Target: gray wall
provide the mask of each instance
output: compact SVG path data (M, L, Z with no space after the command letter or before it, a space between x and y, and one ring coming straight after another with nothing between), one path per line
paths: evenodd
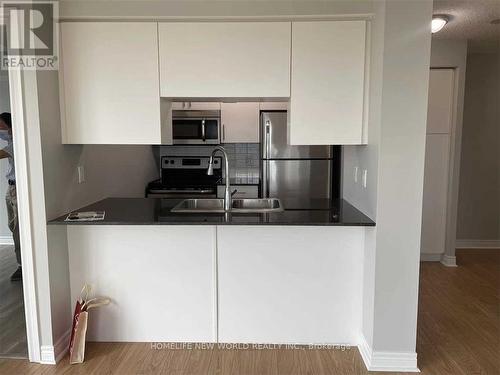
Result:
M457 233L457 240L478 240L482 241L495 240L500 240L500 54L498 50L491 53L472 53L468 55L465 90L465 96L459 194Z

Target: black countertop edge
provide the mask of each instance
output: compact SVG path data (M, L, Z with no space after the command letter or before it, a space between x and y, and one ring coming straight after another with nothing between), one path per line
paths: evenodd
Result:
M106 211L104 221L74 222L66 222L67 213L47 223L51 225L228 225L305 226L375 226L375 222L361 212L345 200L312 200L308 202L311 209L292 209L299 206L292 201L282 201L285 208L284 212L268 213L235 213L228 215L221 213L172 213L171 209L183 199L135 198L107 198L74 211Z

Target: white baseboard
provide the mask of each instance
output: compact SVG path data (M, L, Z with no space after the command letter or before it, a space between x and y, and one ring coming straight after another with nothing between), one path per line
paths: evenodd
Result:
M6 236L0 236L0 245L14 245L13 237L8 235Z
M447 267L457 267L456 260L456 256L454 256L443 254L441 261L442 264Z
M500 240L457 240L456 243L456 248L459 249L500 249Z
M40 351L40 363L43 364L50 364L54 365L56 364L54 350L54 346L48 345L46 346L41 346Z
M441 262L444 266L451 267L457 267L456 261L456 257L444 254L428 253L421 253L420 260L420 261L425 262Z
M71 333L71 330L67 330L56 342L55 345L51 346L47 345L48 346L41 346L41 356L40 363L45 364L52 364L54 365L64 357L68 350L70 337Z
M402 372L420 372L417 366L417 352L397 352L373 351L372 349L363 336L362 335L358 347L363 360L368 371L379 371Z

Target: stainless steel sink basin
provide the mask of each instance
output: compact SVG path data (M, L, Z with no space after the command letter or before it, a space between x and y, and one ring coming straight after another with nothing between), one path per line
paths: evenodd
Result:
M231 212L236 213L254 213L279 212L284 210L279 199L275 198L267 198L263 199L232 199L232 208ZM171 212L200 213L224 213L224 199L186 199L181 202L172 209Z
M267 212L268 211L282 211L281 203L279 199L275 198L267 198L265 199L233 199L232 204L232 209L240 211L243 210L247 210L252 212L259 211Z

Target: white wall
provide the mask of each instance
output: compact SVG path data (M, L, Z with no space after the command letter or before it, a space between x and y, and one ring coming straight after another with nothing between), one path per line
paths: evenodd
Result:
M7 181L5 177L10 167L7 159L0 160L0 243L11 240L12 234L8 227L8 223L6 206L3 202L5 197L8 185ZM0 70L0 113L6 112L10 112L10 103L9 90L8 73L4 70ZM6 142L0 140L0 149L6 146Z
M367 167L373 164L378 184L374 200L373 193L353 186L352 182L344 181L344 195L358 206L371 207L376 214L376 227L373 233L368 233L365 251L363 307L364 312L362 333L367 343L362 353L373 369L387 369L387 358L399 358L401 366L414 370L416 365L416 334L419 274L420 240L428 85L430 58L430 23L432 12L432 1L397 1L377 2L376 14L385 12L384 27L377 32L383 33L383 39L380 119L369 118L369 146L358 146L357 150L347 150L345 167L360 163ZM371 144L373 157L378 153L378 164L368 160ZM353 179L350 170L344 170L344 177Z
M400 1L390 1L386 3L382 102L377 209L377 236L373 348L378 351L415 351L420 247L420 236L423 184L428 85L430 58L430 22L432 14L432 0Z
M465 242L475 246L490 242L500 247L500 46L490 53L472 53L468 55L465 92L462 149L458 212L457 239L458 244Z

